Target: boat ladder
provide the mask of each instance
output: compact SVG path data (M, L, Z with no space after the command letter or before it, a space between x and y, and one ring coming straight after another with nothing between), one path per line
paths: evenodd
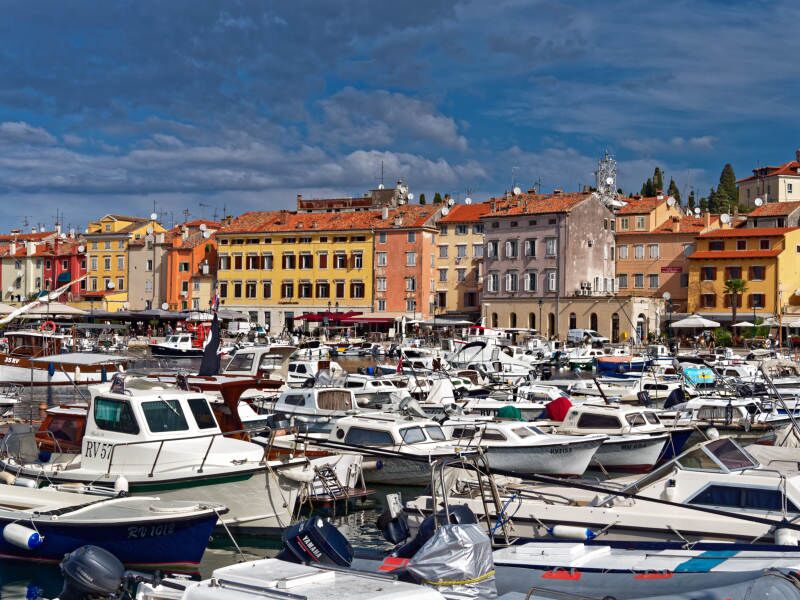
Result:
M318 466L314 467L316 476L314 480L315 485L318 481L326 493L332 501L346 498L350 495L339 480L333 468L328 465Z

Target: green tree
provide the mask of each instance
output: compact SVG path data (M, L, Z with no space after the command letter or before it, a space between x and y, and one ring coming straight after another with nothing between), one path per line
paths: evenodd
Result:
M433 199L433 204L441 204L443 201L441 194L438 192L436 192Z
M681 200L680 192L677 185L671 177L670 181L667 194L675 199L678 204L680 204Z
M699 201L699 206L701 210L701 211L705 211L709 209L708 199L704 197L701 197Z
M712 213L716 213L720 212L718 203L719 199L716 193L716 190L711 186L707 199L707 204L708 210Z
M656 195L656 189L652 179L648 178L646 182L642 185L641 192L642 197L651 197Z
M687 205L689 209L694 210L695 206L696 206L696 202L694 190L691 190L688 197L687 204Z
M730 302L732 317L731 326L735 323L737 314L739 297L743 295L747 290L747 284L744 280L737 278L733 278L725 281L724 292L729 298Z
M657 193L659 191L663 192L664 189L663 174L660 167L656 166L654 172L653 176L652 181L654 188L654 193Z
M419 197L419 204L421 205L425 205L426 203L426 198L424 193L421 193Z
M738 190L736 186L736 179L734 171L730 163L726 163L721 173L717 190L720 194L725 196L727 200L727 204L729 208L738 205Z

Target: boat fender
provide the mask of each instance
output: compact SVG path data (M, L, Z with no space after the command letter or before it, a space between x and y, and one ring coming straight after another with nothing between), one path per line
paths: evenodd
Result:
M380 459L374 458L365 457L362 462L362 470L366 470L369 471L378 469L378 464L380 463Z
M677 481L674 479L667 480L664 495L666 500L672 501L676 501L677 497Z
M560 525L556 525L547 529L547 530L550 535L557 538L584 540L591 540L595 538L596 534L591 529L574 526Z
M793 529L778 527L775 531L775 540L776 544L781 545L796 546L800 545L800 532Z
M710 427L706 429L705 433L706 437L710 440L714 440L719 438L720 434L718 430L714 427Z
M15 476L8 472L2 471L4 472L0 472L0 483L8 485L14 485L16 478Z
M313 481L315 477L315 472L312 470L298 467L296 468L288 469L279 471L279 474L293 481L304 483L309 483Z
M38 486L36 481L32 479L20 477L17 477L14 482L14 486L29 488L37 488Z
M44 537L39 534L36 530L17 523L9 523L3 529L2 535L4 540L11 545L27 550L32 550L40 546L44 541Z
M128 494L129 490L129 483L127 479L122 475L118 475L114 483L114 489L117 494L123 496Z

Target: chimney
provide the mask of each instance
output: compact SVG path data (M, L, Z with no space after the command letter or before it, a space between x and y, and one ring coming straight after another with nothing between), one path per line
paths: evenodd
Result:
M679 233L681 228L681 217L676 216L672 216L672 221L673 225L672 230L675 233Z
M381 216L382 220L387 220L389 217L389 211L388 207L383 207L381 212Z
M26 245L26 255L31 257L34 253L35 255L36 248L36 244L33 242L27 242Z
M59 236L60 236L61 232L61 226L60 224L56 224L55 229L56 235Z
M402 215L399 214L395 216L394 221L394 225L397 227L401 227L403 223L403 219Z
M492 198L490 208L492 213L496 212L496 200Z
M280 225L284 225L287 224L288 220L288 215L286 210L280 210L278 215L278 219L277 223Z
M298 193L297 196L297 204L298 208L299 208L302 202L302 194Z
M12 241L9 245L9 256L13 256L16 254L17 248L16 242Z
M182 229L181 236L184 241L188 239L189 235L189 231L187 227L183 225Z
M711 216L710 211L706 211L704 214L704 229L706 229L710 228L711 220Z
M564 191L560 188L557 188L553 190L553 195L561 195L563 192Z

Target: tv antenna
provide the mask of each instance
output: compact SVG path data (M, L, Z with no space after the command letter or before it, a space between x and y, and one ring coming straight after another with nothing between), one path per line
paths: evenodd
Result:
M602 157L598 162L598 167L596 173L596 185L599 196L606 202L616 199L617 193L617 165L615 160L607 148Z
M201 202L198 203L199 206L207 209L209 208L213 208L213 220L216 221L218 220L218 210L216 206Z

